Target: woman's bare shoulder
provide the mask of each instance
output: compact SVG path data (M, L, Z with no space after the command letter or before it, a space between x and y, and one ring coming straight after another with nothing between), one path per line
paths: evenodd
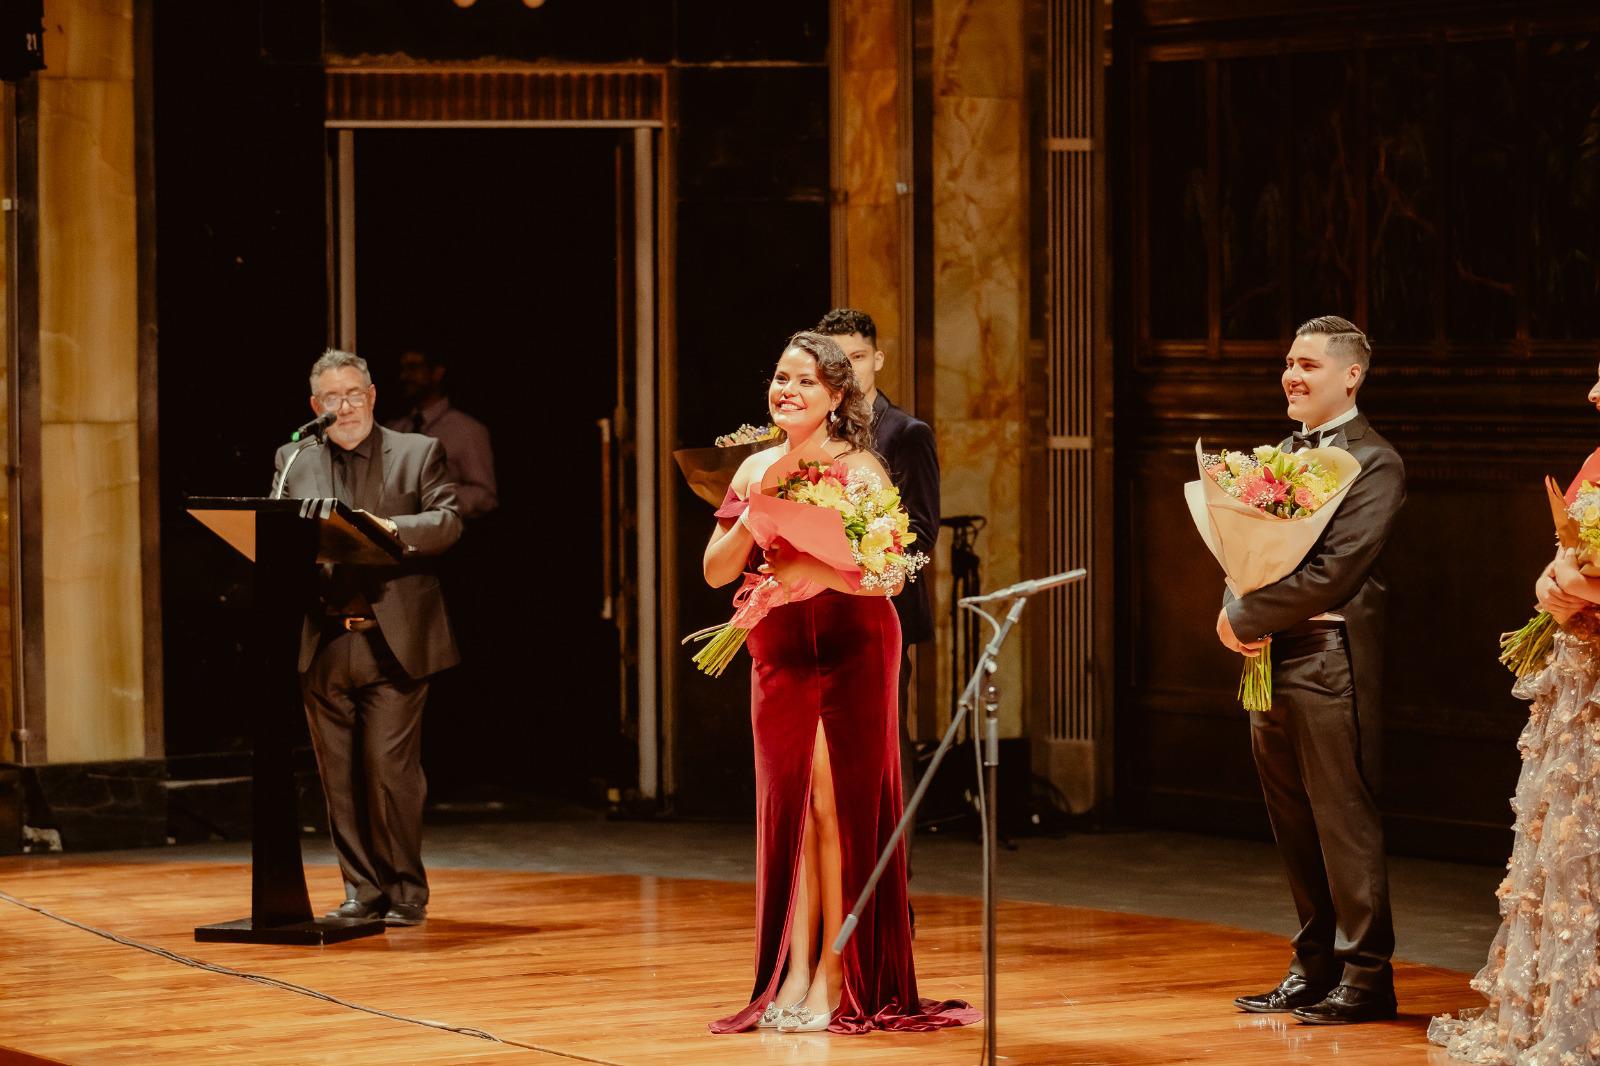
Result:
M771 447L757 451L746 457L733 476L730 485L735 494L742 499L748 499L752 484L758 484L767 471L782 453L782 445L776 444Z
M874 474L887 485L890 480L889 474L876 455L871 452L859 450L851 450L838 457L837 461L846 467L850 471L861 471Z

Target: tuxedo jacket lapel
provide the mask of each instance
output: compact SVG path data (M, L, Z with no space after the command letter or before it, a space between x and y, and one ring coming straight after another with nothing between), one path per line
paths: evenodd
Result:
M1369 425L1364 416L1358 414L1348 422L1338 428L1328 443L1332 446L1348 450L1353 442L1359 441L1366 435Z

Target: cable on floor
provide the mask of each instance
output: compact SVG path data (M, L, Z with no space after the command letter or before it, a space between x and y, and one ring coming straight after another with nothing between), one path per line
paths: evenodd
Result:
M297 994L370 1015L542 1053L597 1066L622 1066L610 1060L594 1058L537 1044L525 1043L493 1034L484 1030L402 1015L357 1003L284 980L207 962L89 925L0 891L0 900L77 929L87 932L123 946L133 948L193 968Z

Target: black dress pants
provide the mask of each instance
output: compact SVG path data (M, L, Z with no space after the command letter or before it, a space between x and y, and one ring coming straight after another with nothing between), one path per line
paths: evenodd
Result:
M303 698L328 810L332 838L349 898L368 904L427 904L428 887L421 856L422 815L427 786L421 764L421 721L429 682L406 675L379 631L375 628L352 634L337 628L326 633L309 669L301 676Z
M1284 862L1301 929L1293 939L1294 959L1290 970L1319 985L1345 984L1378 992L1391 990L1394 941L1380 813L1363 772L1351 663L1342 625L1302 635L1284 634L1273 639L1273 702L1271 711L1251 714L1253 752L1277 845Z

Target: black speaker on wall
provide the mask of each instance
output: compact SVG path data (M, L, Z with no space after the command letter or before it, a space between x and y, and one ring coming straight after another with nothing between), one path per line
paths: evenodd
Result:
M0 6L0 80L15 81L45 67L43 41L43 0L5 0Z

